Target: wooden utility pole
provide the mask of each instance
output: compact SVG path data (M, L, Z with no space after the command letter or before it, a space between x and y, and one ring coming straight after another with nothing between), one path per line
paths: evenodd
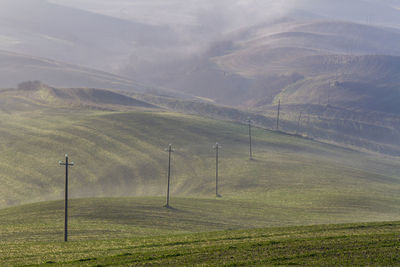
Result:
M65 205L64 232L64 241L67 242L68 240L68 170L69 166L74 166L74 162L69 163L68 159L68 155L66 153L65 158L65 163L64 163L61 161L59 161L59 165L65 166Z
M278 104L277 117L276 126L276 130L279 131L279 126L280 112L280 102L281 104L280 100L280 98Z
M216 151L216 197L221 197L221 196L218 192L218 175L219 159L219 149L222 148L219 144L218 141L213 147Z
M253 160L252 149L252 142L251 129L251 125L252 121L249 117L247 121L248 122L249 136L249 156L250 160Z
M174 151L171 144L168 145L170 146L166 149L165 150L169 153L168 166L168 177L167 194L167 201L165 207L170 208L169 202L170 194L170 183L171 167L171 155Z
M301 111L298 118L297 128L296 133L298 134L300 130L300 124L302 116L302 111Z
M334 83L331 82L333 81L329 81L328 92L328 99L327 103L329 107L330 103L330 95L331 91L334 87Z

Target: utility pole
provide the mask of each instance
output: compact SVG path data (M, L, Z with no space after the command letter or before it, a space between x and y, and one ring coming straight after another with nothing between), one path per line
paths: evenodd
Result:
M330 104L330 91L328 91L328 107Z
M74 166L74 162L69 163L68 158L68 154L66 154L65 157L65 163L64 163L61 161L59 161L59 165L61 166L65 166L65 209L64 228L64 241L67 242L68 240L68 170L69 166Z
M250 160L253 160L252 153L252 142L251 129L251 125L252 121L249 117L247 121L248 122L249 134L249 152Z
M219 149L222 148L219 144L218 141L213 147L216 151L216 197L221 197L221 196L218 192L218 173L219 157Z
M280 100L280 98L278 104L277 117L276 126L276 130L279 131L279 126L280 112L280 102L281 104Z
M166 149L165 150L169 153L168 168L168 177L167 194L167 202L165 206L166 208L170 208L169 202L170 188L170 182L171 166L171 153L174 152L174 151L171 144L168 145L170 146Z
M328 99L327 103L329 107L330 103L330 95L331 91L334 86L334 82L333 84L330 80L329 82L328 91Z
M299 117L298 118L298 122L297 127L296 134L298 134L300 129L300 124L302 116L302 112L301 110Z

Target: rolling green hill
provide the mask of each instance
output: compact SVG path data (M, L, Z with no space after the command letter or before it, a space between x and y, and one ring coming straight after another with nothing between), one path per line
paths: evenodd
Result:
M330 105L329 100L330 96L329 92L320 101L327 101L327 104L287 104L281 101L280 118L280 131L290 134L301 136L315 140L364 151L371 151L389 155L400 156L400 149L398 141L400 137L399 132L400 129L399 118L396 114L374 111L354 110ZM242 122L251 117L255 124L265 129L276 130L277 104L267 105L263 105L253 109L240 109L228 106L219 105L211 101L187 100L179 99L172 97L150 95L148 94L139 94L133 93L132 95L149 103L176 111L184 113L237 122Z
M132 107L141 108L155 108L157 107L148 103L126 95L125 92L91 88L57 88L51 87L39 81L27 81L19 84L17 89L6 89L0 90L0 95L3 102L3 110L11 112L16 109L17 111L21 105L18 101L26 102L30 101L33 106L35 104L44 107L48 106L53 108L71 106L75 108L84 107L88 109L115 109L119 110L124 108Z
M19 89L0 90L0 148L0 248L0 261L5 264L17 265L26 264L108 265L145 264L204 264L215 265L224 256L226 263L261 264L318 264L329 259L333 266L339 262L367 264L393 264L398 262L394 240L398 229L398 223L384 223L338 226L317 226L306 228L292 228L249 230L254 228L343 223L391 221L400 220L400 190L399 165L397 158L359 152L282 133L253 128L253 143L254 161L248 158L248 130L245 124L171 112L118 92L93 89L56 89L37 82L21 84ZM64 170L57 164L67 152L76 165L70 169L70 243L62 244L63 216ZM175 149L172 160L171 209L165 208L167 153L163 150L171 142ZM215 198L215 155L212 146L217 141L223 145L220 155L220 198ZM228 231L215 234L209 231ZM214 251L226 251L220 255Z
M220 190L224 200L219 203L232 201L234 210L249 209L253 216L249 223L232 223L233 217L223 217L224 224L251 227L275 225L392 220L398 219L399 189L399 164L395 158L363 153L312 141L295 136L253 128L253 149L256 160L248 161L248 128L242 124L170 112L161 109L142 107L143 102L136 100L140 105L119 105L115 103L81 104L99 101L98 94L105 92L82 89L56 89L42 86L24 93L16 89L14 96L9 89L0 93L0 98L3 102L0 117L1 148L0 161L0 206L4 207L31 202L62 199L65 173L58 163L67 152L76 165L71 169L70 192L72 198L94 197L149 196L164 196L166 187L167 154L164 150L170 142L176 150L173 154L171 192L173 197L205 199L204 210L212 209L213 204L205 200L215 197L215 155L211 145L218 141L223 147L220 156ZM43 92L51 92L53 97L42 99ZM117 99L127 100L121 94ZM78 96L82 97L82 102L77 101ZM221 215L224 205L219 208ZM159 207L164 203L160 200Z

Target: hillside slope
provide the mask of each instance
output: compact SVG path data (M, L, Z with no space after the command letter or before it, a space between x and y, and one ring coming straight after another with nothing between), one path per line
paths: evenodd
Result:
M326 98L319 98L318 101L327 101L327 104L289 104L281 103L280 110L279 131L328 143L333 143L343 147L350 147L357 150L369 151L396 156L400 155L400 137L399 133L400 127L400 119L398 115L382 112L358 110L344 108L330 105L329 102L330 95L328 91ZM216 104L209 100L205 102L194 99L188 99L184 100L166 96L133 93L132 95L147 102L172 110L188 114L194 114L211 118L239 122L244 122L250 117L257 126L276 131L278 104L262 105L253 109L240 109L229 106Z
M278 19L275 23L263 24L239 31L226 36L225 40L212 46L207 52L193 60L181 64L167 70L164 78L161 74L152 82L159 81L179 90L214 99L219 103L245 107L253 107L262 104L269 104L274 103L274 98L283 90L300 82L306 82L313 87L314 95L318 95L326 86L337 81L341 82L360 83L356 88L362 90L364 83L377 88L389 89L398 85L398 57L400 53L397 44L400 40L400 31L396 29L379 27L346 22L317 19L295 18ZM332 92L332 96L346 98L350 101L354 100L354 108L367 108L356 104L357 99L352 94L352 88L346 88L338 92ZM366 93L374 93L371 97L382 96L379 91L370 90ZM332 97L330 104L340 106L341 102ZM306 104L311 103L299 98L297 103ZM375 105L367 110L375 110Z
M159 83L184 92L214 100L218 104L231 106L255 113L254 117L262 115L268 117L267 121L275 120L278 101L282 104L282 130L286 132L299 133L317 139L399 156L399 119L400 111L397 104L399 100L400 72L400 52L397 45L400 40L400 33L398 29L315 17L295 16L276 20L274 23L266 23L237 31L225 37L223 41L216 43L206 52L190 61L174 65L162 73L153 72L154 76L147 81ZM275 129L275 123L258 123L266 128Z
M194 99L198 97L265 116L271 121L279 99L285 107L283 131L302 134L317 139L395 155L399 155L399 107L399 95L400 37L398 5L392 1L355 0L350 3L343 1L297 1L289 6L269 2L251 1L244 5L242 1L194 1L182 8L176 8L178 1L163 3L159 1L120 1L116 2L98 1L29 0L14 1L4 0L0 16L0 87L14 87L24 80L40 80L57 87L106 88L146 92ZM302 131L298 130L300 113L313 117L302 125ZM126 78L79 66L87 66L130 77ZM385 121L375 119L379 117L388 117ZM354 120L364 113L362 120ZM259 124L271 129L269 125ZM370 132L362 131L371 128Z
M174 34L168 27L149 25L102 15L74 8L57 5L45 0L2 0L2 8L0 12L0 49L17 53L46 58L71 64L85 66L109 72L118 72L134 52L137 56L143 55L143 50L158 43L168 44L174 40Z
M6 51L0 51L0 84L1 88L8 88L15 87L20 83L24 81L35 80L39 80L58 87L83 87L106 88L132 90L143 90L143 86L137 84L126 78L112 74L75 65L72 65L44 58L35 57L13 53Z
M164 150L170 142L176 150L173 154L171 193L173 197L186 197L213 198L215 194L215 155L211 145L218 141L224 146L220 154L220 193L227 202L231 200L239 207L256 207L253 216L257 226L265 225L348 221L390 219L397 219L400 184L399 179L399 164L395 159L376 156L315 142L294 136L257 129L253 129L253 149L255 160L248 161L248 130L245 125L147 108L140 106L109 105L102 103L83 105L59 101L51 97L46 101L34 98L32 94L15 96L6 91L0 95L3 103L11 103L10 107L0 110L0 146L3 152L0 156L0 182L4 185L0 189L0 207L30 202L59 199L63 197L64 170L57 164L67 152L76 165L70 170L70 197L164 196L168 156ZM53 93L78 96L77 89L55 89ZM264 213L262 206L268 207L272 218L258 217L257 212Z
M0 90L0 100L2 103L1 109L5 112L12 113L19 110L21 107L27 110L34 107L39 107L44 108L48 106L53 108L68 107L80 108L82 106L88 109L94 108L101 109L120 110L124 108L157 108L157 107L146 102L131 97L120 91L115 91L91 88L55 88L47 85L39 81L30 81L26 82L20 83L16 89L4 89ZM21 106L21 100L25 104Z

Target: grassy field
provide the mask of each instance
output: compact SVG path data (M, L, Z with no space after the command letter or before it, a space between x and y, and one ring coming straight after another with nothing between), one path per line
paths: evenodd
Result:
M57 201L31 204L0 210L0 266L66 265L81 266L161 266L170 265L200 266L296 265L322 265L326 266L349 265L400 265L399 246L400 222L386 222L265 228L257 228L269 222L279 226L278 218L273 207L235 200L172 198L173 209L163 208L164 198L120 198L74 199L70 203L69 243L63 243L63 201ZM332 221L338 220L338 214L331 214ZM305 211L304 216L310 216L310 211ZM320 213L323 218L328 219L326 214Z
M42 205L42 213L35 213L40 205L15 208L1 212L1 216L8 212L7 220L11 222L14 213L14 220L28 210L28 214L44 219L33 228L29 224L33 219L24 219L24 223L19 222L14 226L15 232L0 236L0 261L2 266L70 265L76 266L206 266L305 265L322 265L326 266L351 265L368 265L391 266L400 264L399 246L400 222L329 225L220 231L185 234L177 234L176 229L160 228L160 231L137 232L136 223L141 224L132 213L120 218L118 226L110 217L101 219L92 215L91 220L83 218L84 211L80 215L74 214L72 221L71 240L67 243L62 242L62 231L54 229L55 224L49 219L55 215L48 208L62 203L48 203ZM201 224L196 218L180 221L182 211L164 209L150 216L161 216L153 222L160 227L164 224L162 220L166 220L165 226L174 221L179 224L169 224L171 228ZM92 200L90 202L116 204L119 200ZM23 238L17 234L22 226L29 227ZM5 230L3 215L2 216L0 229ZM209 230L218 228L217 223L213 226L209 223ZM114 223L113 227L105 231L104 229ZM58 225L62 226L62 220L58 220ZM195 226L192 231L200 230Z
M80 265L140 265L253 264L374 264L387 265L396 263L399 223L382 223L339 226L324 226L294 227L300 225L310 225L391 221L400 221L400 164L396 158L364 153L321 143L282 133L253 128L253 144L254 160L248 160L248 130L246 125L165 111L160 109L139 107L116 95L114 100L122 99L130 105L97 103L90 98L105 99L100 91L74 90L72 99L66 90L28 91L25 95L2 94L0 98L0 219L0 263L6 265L43 264L52 262ZM57 164L67 152L75 165L70 171L70 243L63 244L63 208L64 170ZM164 209L168 155L164 150L170 142L176 149L172 157L171 209ZM220 153L220 198L215 198L215 155L212 146L218 141L223 147ZM255 230L271 226L278 227L291 226L296 228ZM20 205L39 201L46 201L34 204Z
M49 96L39 90L39 98L3 95L0 116L0 184L0 208L25 203L62 199L64 187L64 170L57 164L67 152L76 165L70 170L70 198L103 197L160 197L165 195L168 155L164 150L170 142L176 150L173 154L171 190L172 197L195 199L213 199L215 195L215 153L211 147L218 141L223 147L220 153L220 193L224 196L219 203L226 201L245 207L257 207L254 212L254 221L260 222L250 226L263 227L278 225L290 225L390 220L400 220L400 163L394 158L364 153L311 141L294 136L253 128L253 149L255 160L250 161L248 157L248 130L246 125L151 109L143 109L127 106L110 106L103 103L99 106L91 106L84 103L62 106L58 95ZM266 211L270 213L267 220L257 215ZM74 89L74 97L80 94Z
M165 198L157 197L139 197L137 198L110 198L74 199L70 201L69 216L70 240L77 241L99 239L128 238L139 236L147 236L241 229L291 225L323 223L328 224L342 222L390 220L397 217L387 215L383 210L380 215L377 211L374 218L369 212L361 211L356 208L333 212L328 208L324 209L279 207L273 204L231 199L171 198L172 209L164 208ZM64 207L63 201L56 201L24 205L0 210L0 236L2 241L18 242L31 241L63 241Z

